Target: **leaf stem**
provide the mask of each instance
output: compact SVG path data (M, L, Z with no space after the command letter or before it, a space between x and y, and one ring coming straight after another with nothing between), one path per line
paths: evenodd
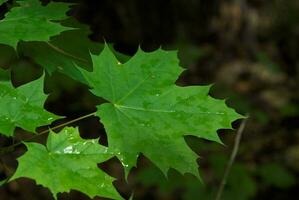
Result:
M245 118L242 122L239 128L238 129L237 133L235 137L235 140L233 149L228 162L222 179L219 187L217 193L215 200L220 200L225 186L232 166L234 162L239 149L241 138L245 127L247 122L247 118Z
M55 126L51 128L49 128L33 136L26 140L22 141L19 142L12 145L6 147L0 148L0 155L14 151L15 147L20 145L24 142L31 141L33 139L50 132L50 130L55 130L68 125L76 122L81 120L95 115L97 113L95 112L88 114L77 118L62 124Z
M46 42L48 46L55 50L56 51L66 56L82 62L87 63L88 63L88 60L86 60L82 58L75 56L65 51L54 45L49 42Z

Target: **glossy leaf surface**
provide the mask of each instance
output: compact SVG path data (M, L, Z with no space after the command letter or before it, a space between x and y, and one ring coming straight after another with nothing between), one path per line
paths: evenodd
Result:
M102 171L97 167L97 163L104 162L113 156L107 153L107 148L99 144L97 139L87 140L82 139L79 134L78 129L72 128L65 128L58 134L50 132L47 142L47 146L36 143L25 143L28 151L18 159L19 165L16 172L12 178L12 180L22 177L30 178L35 180L37 184L41 184L45 187L49 188L55 198L57 198L57 193L68 192L72 189L80 191L86 194L91 198L98 196L115 199L123 199L117 192L112 183L114 179Z
M42 6L40 1L36 0L28 0L24 1L16 1L21 6L14 7L6 14L4 19L0 21L0 43L5 44L13 46L15 49L19 40L28 41L48 41L51 36L56 35L63 31L70 29L61 25L53 20L62 20L67 18L66 13L69 8L69 4L61 3L51 3L46 6Z
M93 72L81 70L94 94L105 99L110 102L98 106L97 114L100 118L105 127L108 136L109 150L115 154L121 161L125 167L127 172L135 165L138 156L141 152L152 161L166 174L169 168L173 168L183 173L191 173L198 176L197 164L196 160L198 156L188 147L184 139L185 135L192 135L212 141L221 142L216 132L219 128L231 128L231 122L241 117L232 109L228 108L223 100L218 100L214 99L208 95L210 86L196 86L180 87L174 84L183 70L179 65L176 52L172 51L165 51L160 49L150 53L146 53L139 49L135 56L131 58L128 62L121 64L116 58L107 46L99 56L93 56L93 62L94 68Z
M26 84L16 88L7 80L8 76L7 72L3 71L3 77L6 77L6 79L0 81L0 133L6 136L13 136L15 127L19 127L30 132L35 132L35 129L38 127L49 124L55 120L59 118L59 117L47 111L43 107L44 103L47 97L43 91L43 87L44 77L39 78L39 79Z

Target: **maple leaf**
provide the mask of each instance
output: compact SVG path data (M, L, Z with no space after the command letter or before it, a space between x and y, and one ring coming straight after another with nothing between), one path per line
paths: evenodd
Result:
M17 126L31 132L35 132L35 129L38 127L49 124L53 121L59 118L59 117L47 111L42 107L47 97L43 91L43 86L44 76L36 80L16 88L7 80L8 76L7 72L2 70L3 78L0 82L0 132L6 136L12 136L14 132L15 127Z
M107 45L100 55L92 57L94 68L92 72L81 70L91 89L92 93L107 100L108 102L97 107L97 113L105 127L108 136L109 150L117 156L123 164L127 173L135 164L138 156L141 152L152 161L166 174L169 168L173 168L182 173L190 173L199 177L196 160L198 156L188 147L183 136L191 135L213 141L220 142L219 138L216 131L223 128L231 128L231 122L241 117L232 109L227 107L224 100L218 100L214 99L208 95L210 86L194 86L182 87L175 85L175 82L184 69L179 66L176 52L172 51L165 51L160 49L150 53L143 52L141 49L127 62L122 64L118 61Z
M104 46L102 43L95 42L89 39L89 36L91 33L88 26L80 24L74 19L71 18L67 20L62 22L62 25L70 27L75 28L75 30L71 30L65 31L55 36L51 37L49 42L40 42L36 41L30 42L20 42L18 48L18 53L25 56L30 57L37 63L44 67L49 74L51 74L56 71L58 71L67 75L75 80L77 80L83 83L87 83L82 75L80 70L78 70L76 66L86 69L92 69L92 62L90 52L93 54L99 54ZM115 52L120 60L127 60L129 56L116 52Z
M65 13L69 8L69 4L61 3L50 3L46 6L42 6L40 1L36 0L28 0L24 1L16 1L21 6L14 7L6 14L4 19L0 21L0 43L12 46L16 49L17 44L19 40L28 41L48 41L51 36L56 35L63 31L71 29L71 28L63 26L52 20L63 20L67 18Z
M7 1L8 0L0 0L0 5L1 5Z
M107 148L99 144L98 143L97 139L87 140L81 138L77 128L65 128L58 134L51 132L49 134L46 146L36 143L25 143L28 150L25 154L18 159L19 164L17 170L11 179L12 180L22 177L34 179L38 185L39 184L49 188L55 198L57 198L57 193L68 192L72 189L80 191L86 194L91 198L98 196L115 199L123 199L117 192L112 183L114 179L98 168L97 163L103 162L114 156L107 152Z
M76 67L76 65L82 67L86 69L92 69L92 63L90 55L90 52L94 54L99 54L103 48L103 44L97 43L92 41L87 37L90 33L89 28L85 25L79 24L75 19L69 19L61 23L65 26L75 28L75 30L71 30L65 31L57 35L50 38L50 41L46 42L35 41L29 42L20 42L18 48L19 54L29 57L33 58L35 62L39 64L46 69L46 71L50 74L58 70L58 71L67 75L74 79L84 83L84 79L81 74L81 73Z

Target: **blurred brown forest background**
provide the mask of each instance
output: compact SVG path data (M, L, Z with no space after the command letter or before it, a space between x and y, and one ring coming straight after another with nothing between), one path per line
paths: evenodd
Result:
M83 23L90 25L92 33L90 37L93 41L114 43L114 47L122 53L133 55L139 45L146 51L152 51L162 46L163 49L178 49L181 65L188 69L178 81L178 85L214 84L211 91L211 96L227 99L227 104L241 113L250 115L244 133L236 160L232 168L222 199L228 200L267 199L277 200L292 199L299 199L299 38L299 0L153 0L149 1L133 0L96 0L82 1L78 0L70 13ZM214 199L232 149L236 130L218 130L225 145L220 145L194 138L185 138L191 148L202 157L198 160L202 177L204 183L189 175L183 176L170 169L168 181L161 173L146 157L139 158L138 167L132 171L126 184L122 167L116 158L98 166L117 178L115 184L122 195L127 198L134 192L134 199L181 200ZM46 107L57 114L66 116L71 119L93 111L99 100L88 92L86 87L61 74L56 73L51 77L47 77L47 91L52 93ZM0 199L6 200L51 199L50 192L28 179L19 179L0 188ZM41 75L41 69L25 58L13 67L13 79L18 81L17 85L23 83ZM101 137L101 144L107 144L105 132L97 118L90 118L74 124L80 126L82 137L89 138ZM14 169L17 163L14 159L24 153L24 147L20 147L17 152L4 158L12 169L1 168L1 178L5 178L8 171ZM72 190L71 195L61 194L60 199L89 199L81 193ZM12 139L0 138L2 146L10 143ZM3 14L7 8L4 4L0 9ZM233 125L237 129L241 121L236 121Z

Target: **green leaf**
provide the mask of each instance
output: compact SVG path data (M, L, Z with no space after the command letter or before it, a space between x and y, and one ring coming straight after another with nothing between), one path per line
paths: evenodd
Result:
M104 162L113 156L107 152L107 148L98 144L97 139L87 140L82 139L79 134L78 129L72 128L65 128L58 134L50 131L46 146L36 143L25 143L28 150L23 156L18 159L19 165L16 172L11 180L23 177L34 179L36 183L49 188L53 194L54 198L57 198L57 193L68 192L72 189L83 192L91 198L98 196L116 199L122 199L113 186L114 179L102 171L97 167L97 163Z
M63 31L71 29L72 28L65 27L52 20L62 20L68 18L65 14L69 8L69 4L61 3L51 3L46 6L42 6L40 1L36 0L27 0L25 1L18 1L19 7L14 7L6 14L4 19L0 21L0 43L5 44L12 46L16 49L17 44L19 40L28 41L48 41L51 36L56 35Z
M92 69L92 63L90 55L90 51L95 54L100 52L104 45L97 43L93 42L89 39L86 31L81 29L77 29L79 30L66 31L57 36L53 37L49 42L28 42L20 43L18 50L26 56L31 57L39 64L47 70L51 74L57 70L71 77L76 80L83 82L85 81L80 71L76 67L76 65L88 69Z
M39 64L46 69L48 73L52 74L53 72L58 71L67 75L74 79L86 84L86 82L80 71L76 66L86 69L92 69L92 62L90 52L93 54L99 54L103 48L103 44L91 41L88 36L90 32L89 28L85 25L79 24L75 21L68 20L64 22L64 25L73 27L79 29L68 31L63 32L59 35L52 37L49 42L23 42L19 44L18 48L19 54L21 54L32 58ZM118 57L123 59L128 59L125 55L118 53Z
M1 5L7 1L8 0L0 0L0 5Z
M100 56L92 56L94 68L93 72L82 71L94 94L105 99L109 102L98 106L97 114L100 118L107 132L109 145L109 150L115 154L121 161L125 167L127 173L136 163L138 155L142 153L151 160L166 174L169 168L173 168L182 173L191 173L198 176L197 161L196 163L197 156L187 145L184 139L185 135L192 135L214 141L221 142L216 132L219 128L231 128L231 122L241 117L241 116L231 109L226 106L224 100L216 100L208 95L210 86L194 86L182 87L175 85L175 82L183 70L179 65L177 57L177 53L173 51L169 52L160 49L154 52L146 53L139 49L135 56L127 62L122 64L118 61L106 45Z
M39 79L31 82L27 84L21 86L15 89L10 82L4 81L0 81L0 132L6 136L13 136L15 127L17 126L31 132L35 132L35 129L38 127L49 124L53 121L59 118L59 117L47 111L42 107L47 97L43 92L43 86L44 76Z

